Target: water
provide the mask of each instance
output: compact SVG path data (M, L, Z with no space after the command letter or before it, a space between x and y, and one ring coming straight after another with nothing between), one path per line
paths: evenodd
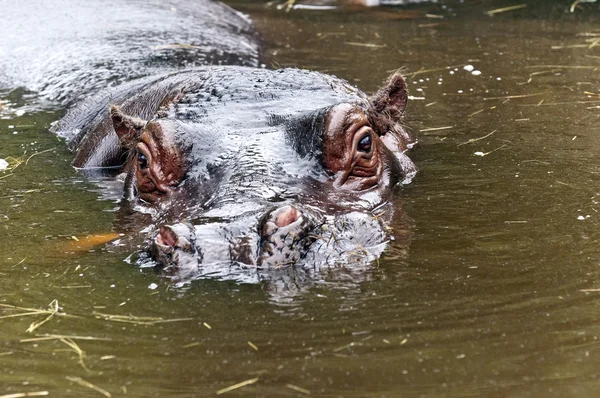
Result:
M501 1L389 9L282 12L255 2L239 0L232 5L250 14L265 38L267 65L305 67L335 74L373 92L390 72L404 65L412 97L408 110L410 124L421 141L411 155L421 169L416 179L397 194L396 240L381 259L354 281L318 285L293 299L275 302L263 286L204 280L178 288L153 273L123 262L124 252L100 247L89 253L65 253L72 236L112 232L117 203L100 199L97 185L71 169L66 146L45 131L61 112L29 113L0 122L0 158L25 156L46 150L18 167L9 178L0 173L0 304L40 309L57 299L62 311L30 334L25 332L32 322L45 320L46 314L0 319L0 394L46 391L52 396L101 396L84 383L88 382L116 396L210 396L224 388L246 380L259 380L226 394L230 396L338 396L594 396L599 387L600 265L598 135L600 47L589 41L600 35L598 5L588 4L572 13L561 3L529 2L527 8L488 17L485 11L515 4ZM22 342L45 334L86 337L72 340L85 352L82 361L65 338ZM106 314L152 318L109 318ZM27 311L3 310L1 316ZM475 76L465 64L482 73Z

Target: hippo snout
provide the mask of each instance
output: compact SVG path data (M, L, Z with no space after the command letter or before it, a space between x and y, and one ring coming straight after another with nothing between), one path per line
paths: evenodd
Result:
M273 266L277 267L291 265L300 260L305 253L307 249L315 240L311 233L317 225L315 218L307 210L303 211L293 206L288 205L276 209L266 214L262 221L260 231L261 243L258 261L258 266Z
M301 209L296 206L285 205L266 212L262 216L245 218L234 223L212 223L197 225L182 223L162 226L152 240L150 251L153 258L164 269L192 269L203 266L203 262L209 263L220 262L240 263L260 267L279 267L296 264L303 257L315 239L313 232L320 224L319 219L310 209Z
M201 260L201 254L194 245L195 239L193 227L182 223L171 225L163 225L153 240L151 246L151 254L155 261L165 268L172 267L180 268L186 266L196 266Z

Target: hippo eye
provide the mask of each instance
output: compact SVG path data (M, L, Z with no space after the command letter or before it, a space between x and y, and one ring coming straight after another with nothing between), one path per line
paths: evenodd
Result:
M359 141L358 146L358 150L362 152L370 152L371 150L372 142L371 135L367 134Z
M148 160L146 156L140 151L138 151L137 156L138 166L139 164L140 169L144 169L148 168Z

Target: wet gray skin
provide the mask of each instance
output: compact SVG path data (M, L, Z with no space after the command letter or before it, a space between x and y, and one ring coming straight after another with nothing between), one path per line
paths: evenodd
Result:
M175 0L130 0L73 0L67 1L38 0L26 1L0 0L2 20L0 27L0 91L21 87L37 93L38 99L58 101L63 105L71 104L103 89L136 78L207 64L231 64L257 66L259 55L257 36L248 18L222 3L206 0L185 1Z
M91 123L77 124L80 119L71 117L82 112L77 107L55 127L56 133L68 139L76 154L75 166L85 169L122 166L126 204L135 211L152 214L151 225L143 230L149 234L143 251L149 253L152 261L181 279L210 274L231 274L231 266L238 267L243 280L245 269L279 269L298 264L314 270L326 264L370 261L380 255L390 237L385 228L393 213L386 200L396 185L411 178L416 168L404 153L413 142L401 124L407 99L405 81L396 73L378 93L370 97L340 79L320 73L294 69L268 70L238 67L205 67L133 83L94 97L82 106L105 111Z

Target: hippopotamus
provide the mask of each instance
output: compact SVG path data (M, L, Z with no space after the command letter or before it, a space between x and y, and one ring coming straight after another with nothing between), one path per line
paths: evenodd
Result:
M42 103L71 109L50 129L65 139L75 155L73 165L84 173L102 173L103 183L117 188L121 197L117 226L134 245L138 264L151 265L179 278L200 275L231 275L231 267L269 272L285 269L318 270L321 265L366 263L380 255L390 237L389 224L394 211L388 200L398 184L410 181L417 169L405 153L415 142L402 125L408 97L403 76L394 73L380 90L370 97L344 80L325 74L295 69L268 70L260 67L259 39L247 17L222 4L211 0L152 0L73 0L66 3L43 0L20 2L0 0L4 20L0 27L0 92L22 87Z
M193 275L234 265L244 268L279 269L291 266L306 267L347 262L356 257L371 260L380 255L389 237L388 224L393 211L388 200L398 184L409 182L417 169L405 152L416 142L402 124L408 97L405 81L399 73L393 74L379 91L370 96L343 80L327 74L297 69L272 70L237 66L206 66L133 81L98 93L72 109L52 130L64 137L75 154L74 166L87 171L116 170L123 189L123 205L137 212L151 215L149 223L138 228L144 237L140 261L158 266L163 270Z

